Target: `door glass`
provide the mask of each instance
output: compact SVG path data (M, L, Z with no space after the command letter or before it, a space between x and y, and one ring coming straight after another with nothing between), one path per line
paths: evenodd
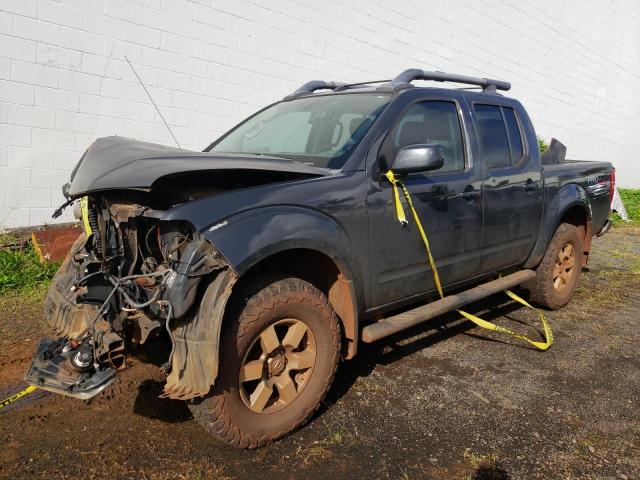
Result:
M440 145L444 152L444 166L436 172L463 170L465 165L461 127L455 102L446 101L423 101L415 104L408 109L391 132L389 146L389 158L394 158L398 150L409 145L434 143Z
M480 138L487 165L491 168L509 166L511 163L509 143L505 126L500 107L492 105L486 105L476 104L474 107L478 122Z
M511 147L512 164L518 163L524 154L522 138L521 132L514 112L512 108L503 107L503 111L508 131Z

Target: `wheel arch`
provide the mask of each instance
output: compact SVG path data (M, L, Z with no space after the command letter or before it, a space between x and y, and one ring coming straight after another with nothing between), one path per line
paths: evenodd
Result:
M590 212L587 207L582 203L575 203L564 211L562 216L556 226L556 230L560 224L565 223L572 224L580 229L580 234L583 238L583 266L587 265L588 256L591 248L592 236L592 224Z
M587 193L580 185L572 183L564 186L554 195L551 201L547 204L537 241L531 254L525 263L523 268L532 268L538 265L542 259L557 228L563 223L569 223L583 228L584 240L583 244L584 248L583 263L586 264L591 246L592 230L591 209Z
M245 270L239 279L238 284L250 282L257 277L266 273L270 273L299 278L310 283L325 295L338 317L344 334L343 351L343 356L348 359L352 358L357 352L358 337L358 301L351 274L348 266L317 249L299 247L280 250L265 256ZM240 289L234 288L230 301Z

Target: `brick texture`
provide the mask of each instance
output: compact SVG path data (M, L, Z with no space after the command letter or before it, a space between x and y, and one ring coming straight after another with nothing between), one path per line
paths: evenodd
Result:
M98 136L117 134L168 144L173 142L123 58L127 55L149 88L185 148L200 149L251 112L284 96L309 79L356 81L391 77L406 68L416 67L504 79L513 82L512 95L520 99L528 109L540 137L557 137L568 146L570 158L611 160L617 166L619 185L640 187L640 169L633 165L640 149L640 2L626 0L613 3L527 0L438 2L433 0L408 0L392 2L381 0L279 0L266 2L238 0L0 0L0 228L49 222L48 213L63 202L60 187L84 149ZM60 220L70 220L69 211Z

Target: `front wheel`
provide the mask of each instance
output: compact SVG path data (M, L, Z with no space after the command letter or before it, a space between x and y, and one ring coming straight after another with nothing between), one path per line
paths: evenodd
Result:
M319 406L331 385L337 368L340 349L340 329L336 314L323 293L307 282L294 277L266 283L264 287L244 301L228 324L221 343L219 376L210 395L204 399L189 404L196 420L215 436L227 443L244 448L257 448L284 436L305 423Z
M584 229L568 223L563 223L557 229L542 260L536 269L536 278L522 285L530 292L531 300L544 307L551 309L556 309L568 303L574 293L579 275L582 269L584 236Z

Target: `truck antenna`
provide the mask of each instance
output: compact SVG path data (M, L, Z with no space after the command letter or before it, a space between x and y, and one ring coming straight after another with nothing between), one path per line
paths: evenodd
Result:
M124 57L142 86L159 115L167 128L173 139L179 148L181 148L179 143L166 120L165 119L157 105L153 99L150 93L142 81L140 77L134 68L132 64L126 55Z

